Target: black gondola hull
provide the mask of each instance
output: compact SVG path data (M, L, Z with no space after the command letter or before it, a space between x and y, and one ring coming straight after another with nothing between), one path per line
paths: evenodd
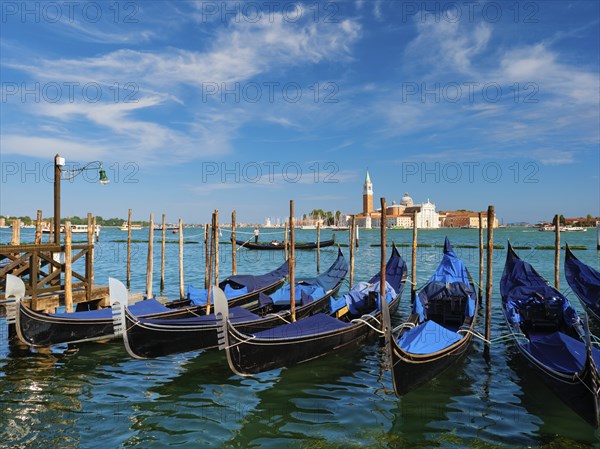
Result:
M124 338L127 351L136 358L153 358L171 354L214 348L218 346L217 332L219 328L218 324L192 325L181 325L175 322L171 324L156 324L140 322L126 312L126 334ZM244 332L252 333L270 329L290 319L290 312L282 314L269 316L256 320L236 324ZM297 319L301 319L320 312L329 306L329 298L337 292L341 285L341 281L333 290L323 297L309 304L296 308Z
M366 340L377 337L378 333L373 329L379 326L378 322L381 318L381 312L372 319L368 319L370 326L364 323L360 323L331 332L295 338L265 339L253 339L240 332L237 325L234 330L229 322L226 322L227 342L228 346L227 355L230 368L239 375L251 375L270 370L300 363L336 352L340 349L357 345ZM397 309L400 299L401 293L390 304L390 309L392 313Z
M17 306L16 321L17 334L24 343L34 347L41 347L59 344L87 342L114 338L113 318L88 320L75 318L61 318L41 312L34 311L22 302ZM156 314L144 315L144 318L177 319L193 317L206 314L206 305L200 306L190 306L174 309ZM285 277L263 288L232 299L229 303L231 307L246 305L258 300L260 291L266 294L272 293L285 282Z
M284 244L280 244L274 245L270 243L255 243L247 242L240 240L236 240L237 245L248 249L257 250L282 250L286 249ZM302 250L317 249L317 242L309 242L307 243L295 243L294 248L298 250ZM322 248L333 246L335 243L335 237L334 239L326 240L320 242L319 247Z
M470 346L471 340L470 335L466 335L462 340L452 347L438 353L428 354L420 356L408 353L402 350L398 345L396 341L392 341L392 372L394 388L397 395L401 396L418 387L426 383L444 371L462 357L464 356Z
M549 369L535 360L521 345L517 343L519 351L527 363L548 387L567 405L587 422L598 429L600 423L598 416L599 405L598 386L594 385L593 375L591 367L588 364L582 372L571 374L560 373Z

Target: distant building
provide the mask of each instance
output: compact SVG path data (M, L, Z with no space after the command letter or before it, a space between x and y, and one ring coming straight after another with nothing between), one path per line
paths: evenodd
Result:
M428 200L426 203L418 204L414 204L412 199L406 191L399 204L393 201L391 205L386 208L386 227L413 228L413 216L416 211L417 227L424 229L434 229L440 227L440 222L439 215L436 211L436 206ZM373 186L367 169L365 180L363 187L363 209L361 213L356 216L356 220L357 226L369 229L380 226L381 216L381 208L373 209Z
M459 211L450 211L440 212L440 226L448 228L479 228L479 212L461 210ZM482 228L488 228L487 217L487 211L482 211ZM494 216L493 228L498 228L498 220L496 216Z

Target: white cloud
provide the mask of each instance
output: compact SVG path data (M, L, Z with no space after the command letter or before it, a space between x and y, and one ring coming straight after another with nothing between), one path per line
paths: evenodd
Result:
M406 48L406 58L416 60L428 67L430 71L434 66L436 72L458 72L464 74L473 74L473 59L485 51L490 40L492 32L492 27L485 23L480 23L471 28L460 21L452 22L447 21L421 20L416 22L418 35Z
M219 28L205 52L173 48L154 51L133 50L125 48L88 58L67 59L5 60L2 65L27 73L34 82L58 82L98 83L108 89L115 84L133 83L138 89L135 103L102 101L97 103L80 101L21 105L23 111L46 120L45 137L53 140L64 136L51 131L58 126L80 136L84 127L103 137L103 143L85 142L83 138L71 137L73 153L82 153L84 146L93 147L95 152L103 154L111 147L121 156L149 161L162 161L166 152L170 161L176 163L209 155L226 154L232 150L232 141L241 127L257 116L264 120L265 113L249 113L253 105L241 104L223 105L218 95L210 99L213 103L197 101L205 83L235 83L283 70L328 61L350 60L351 46L360 38L361 28L357 22L348 19L337 23L314 23L307 19L295 23L285 20L281 14L275 14L272 22L265 20L255 23L245 20L232 20L224 27ZM4 132L10 144L2 151L30 155L36 151L24 144L23 135L6 126ZM298 127L291 114L277 115L278 105L268 104L270 116L266 120L288 127ZM177 106L181 108L176 117L186 117L187 123L176 124L167 119L151 118ZM195 94L190 96L190 86Z

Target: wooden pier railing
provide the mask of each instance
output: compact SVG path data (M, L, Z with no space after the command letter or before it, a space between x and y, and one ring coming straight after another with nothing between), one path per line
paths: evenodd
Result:
M92 296L94 273L93 260L93 242L72 244L69 237L64 245L56 244L22 244L0 245L0 290L5 291L6 274L12 274L21 278L25 282L27 295L31 297L31 307L36 310L46 309L46 300L43 304L38 300L52 296L56 297L52 299L58 299L56 293L64 292L65 307L70 312L73 308L73 291L78 289L77 302L88 302L94 300ZM73 265L82 258L84 259L84 273L73 270Z

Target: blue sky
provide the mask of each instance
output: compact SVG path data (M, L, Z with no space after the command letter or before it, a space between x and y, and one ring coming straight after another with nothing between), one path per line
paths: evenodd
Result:
M166 213L170 221L205 222L215 207L227 215L235 208L241 221L262 223L266 217L285 217L289 199L294 199L298 215L314 208L359 212L365 168L369 168L376 196L398 201L407 190L416 202L431 200L441 210L462 208L482 211L491 203L506 222L550 219L557 212L567 216L600 215L600 11L598 2L415 2L359 0L336 2L158 2L2 2L0 42L2 188L0 194L0 215L33 215L39 207L49 216L52 210L51 161L57 152L75 164L101 159L112 184L100 187L91 173L63 184L62 216L93 214L124 217L131 206L137 219Z

